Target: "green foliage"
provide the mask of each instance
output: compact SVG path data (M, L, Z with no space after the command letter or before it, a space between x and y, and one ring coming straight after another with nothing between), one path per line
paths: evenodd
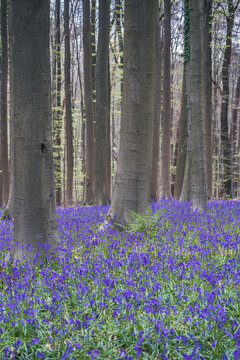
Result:
M8 220L12 220L10 214L9 214L7 209L5 209L1 217L0 218L2 221Z
M126 229L128 232L135 233L141 233L139 232L147 233L152 231L155 229L158 222L161 216L161 212L157 212L153 213L150 209L147 209L144 213L140 214L133 211L130 211L128 217L128 224L126 225Z

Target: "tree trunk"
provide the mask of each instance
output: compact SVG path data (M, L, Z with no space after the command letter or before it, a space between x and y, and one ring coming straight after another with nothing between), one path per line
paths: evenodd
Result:
M93 102L93 106L94 120L96 111L95 107L96 93L96 0L91 0L91 49L92 69L92 84Z
M147 208L150 194L150 182L152 151L152 139L154 104L154 72L155 54L156 18L157 0L126 0L125 5L124 38L124 58L123 101L123 113L120 137L120 147L117 171L112 202L109 213L110 218L115 219L115 218L127 221L129 211L142 212Z
M67 154L66 158L67 162L67 170L66 193L66 200L67 204L71 204L73 200L73 137L72 120L71 97L71 79L70 72L71 68L70 61L71 56L70 53L70 43L69 20L69 0L64 0L64 26L65 48L65 63L64 67L65 73L65 95L66 103L65 107L66 127L66 132Z
M190 197L192 210L197 210L202 212L207 202L207 190L206 167L206 157L205 146L204 127L202 93L203 86L202 65L203 54L202 43L202 18L203 0L189 0L190 24L190 94L189 101L191 117L191 142L190 153L191 175L191 186Z
M86 122L86 197L85 195L86 202L90 203L94 202L94 194L95 168L94 161L95 163L94 154L94 121L93 102L92 79L92 62L91 39L90 10L89 0L82 0L83 8L83 40L84 62L84 92L85 100Z
M190 139L190 120L189 102L190 80L190 42L189 35L190 29L189 6L189 0L184 0L184 64L183 71L182 94L179 136L176 169L176 175L174 192L174 196L177 200L186 201L190 201L190 159L189 155Z
M109 190L110 186L109 182L110 178L109 173L110 166L109 165L110 141L110 132L109 130L110 126L109 122L110 118L109 85L109 44L110 22L110 0L101 0L99 3L99 25L97 55L96 80L96 113L95 136L95 203L102 205L106 205L110 203L110 195Z
M164 0L164 41L163 74L163 118L162 122L163 126L162 130L163 134L162 143L162 165L161 169L162 189L162 197L171 197L170 171L170 165L171 161L170 154L171 127L171 81L170 74L171 62L170 58L171 36L171 0Z
M53 125L54 127L53 131L54 137L54 150L55 154L54 163L55 176L56 190L56 201L57 205L61 205L62 199L62 185L61 162L61 130L62 126L61 105L61 50L60 27L60 0L56 0L55 9L55 47L54 51L55 51L54 57L55 65L55 71L53 75L54 76L55 104L55 109L53 113L54 115Z
M182 90L181 108L180 119L179 137L178 142L177 149L178 147L177 153L176 172L174 190L174 199L179 200L181 195L183 184L185 169L187 149L188 131L188 101L187 97L186 76L186 61L184 61L183 73Z
M238 73L237 86L236 84L235 97L234 106L232 114L232 132L231 136L232 152L232 157L233 161L232 166L232 184L233 196L237 198L237 189L239 173L239 159L238 155L239 151L239 125L240 103L240 64L239 66Z
M211 22L212 4L212 0L204 0L203 25L203 112L205 128L206 157L207 182L207 186L208 198L212 198L212 76L211 47Z
M231 197L231 146L229 136L228 112L229 106L229 69L231 61L232 41L232 31L234 23L234 6L232 0L228 0L228 5L227 28L226 41L222 69L222 94L221 117L221 137L223 157L224 177L224 195L227 197Z
M1 142L1 121L0 123L0 206L2 206L2 159ZM0 53L0 83L1 85L2 74L2 57ZM0 87L0 100L1 98L1 86Z
M150 200L157 201L159 188L158 189L159 167L159 154L160 126L160 122L161 100L161 84L162 70L161 47L160 22L159 19L159 4L157 4L157 8L156 15L157 13L156 28L156 52L155 73L154 96L154 108L153 131L153 142L152 157L152 161L150 183Z
M53 170L51 112L51 91L49 43L49 17L50 5L48 0L39 0L35 3L31 0L18 1L10 0L10 6L11 32L10 43L12 66L13 124L14 146L14 218L13 247L13 258L19 260L32 258L36 254L44 254L47 248L49 252L53 252L58 240L55 209L55 194ZM33 252L29 251L29 243Z
M7 127L8 129L7 122L7 94L8 72L8 47L7 40L8 36L7 31L7 0L1 0L1 31L2 53L2 70L1 93L1 146L2 168L2 205L5 206L7 205L9 196L9 177L8 154L8 136Z

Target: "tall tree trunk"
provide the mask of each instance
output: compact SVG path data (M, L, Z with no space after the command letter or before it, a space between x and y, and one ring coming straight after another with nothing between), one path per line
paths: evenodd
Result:
M9 194L9 177L8 154L8 134L7 127L8 129L7 122L7 94L8 72L8 45L7 40L8 36L7 31L7 0L1 0L1 25L2 59L2 70L1 93L1 145L2 167L2 205L6 206L8 202Z
M96 91L96 0L91 0L91 49L92 69L92 82L93 102L93 106L94 118L95 120L95 116L96 108L95 110Z
M191 208L202 212L207 202L207 189L206 166L206 154L205 147L204 126L202 94L203 85L202 66L203 53L202 44L202 18L203 0L189 0L190 20L190 94L189 101L191 117L191 145L190 149L191 179L191 190L190 192Z
M222 94L221 117L221 138L223 155L224 177L224 195L231 198L231 146L229 136L228 112L229 106L229 69L231 61L232 41L232 31L234 23L234 5L232 0L228 0L227 30L226 39L222 69Z
M161 42L160 28L159 13L159 4L157 4L157 9L156 13L157 17L156 24L156 50L155 73L154 96L154 108L153 131L153 140L152 157L152 161L150 183L150 200L156 201L158 198L158 192L159 188L158 185L159 163L159 159L160 123L161 99L161 83L162 83L161 79L162 75Z
M0 206L2 206L2 159L1 142L1 127L2 125L0 121ZM2 74L2 56L0 53L0 83L1 85ZM1 86L0 87L0 100L1 98Z
M119 63L120 69L123 69L123 42L122 29L121 14L123 11L123 9L122 0L116 0L115 5L116 26L116 27L118 38L118 43L120 55L120 65ZM121 96L122 98L123 88L123 82L121 77L121 82L120 86L121 90Z
M237 189L239 173L240 169L239 168L239 159L238 155L239 151L239 144L240 146L239 139L239 125L240 103L240 66L239 64L238 73L238 77L236 86L235 95L234 106L232 114L232 130L231 134L232 154L233 163L232 166L232 182L233 196L237 198Z
M85 175L84 177L85 171L85 115L84 108L83 89L82 82L81 69L80 60L79 49L81 53L82 46L81 48L81 41L80 44L80 50L77 38L77 35L76 26L74 23L74 32L76 44L76 48L77 68L78 78L79 82L80 92L80 100L81 120L81 132L80 130L81 136L80 154L81 160L81 171L83 175L81 185L82 183L82 201L84 204L85 198L84 200L85 194L84 190L85 188Z
M62 185L61 162L61 130L62 126L61 105L61 50L60 27L60 0L56 0L55 7L55 47L54 51L55 51L54 57L55 65L54 81L55 99L55 107L53 124L54 128L53 130L55 143L54 144L54 152L56 153L54 159L55 180L56 186L56 201L57 205L61 205L62 199Z
M207 186L208 198L212 198L212 76L211 45L211 24L212 4L212 0L204 0L203 25L203 112L205 128L206 157L207 182Z
M125 5L124 38L124 58L123 101L123 113L120 137L120 147L117 171L112 201L109 213L109 217L113 219L115 218L127 221L129 211L142 212L147 208L150 194L150 182L152 151L152 139L154 104L154 72L155 54L156 18L157 0L126 0Z
M171 197L170 171L170 164L171 160L170 155L171 126L171 81L170 74L171 62L170 58L171 36L171 0L164 0L164 39L163 72L163 118L162 122L163 126L162 133L163 131L162 146L162 165L161 169L162 187L162 196L167 197Z
M185 60L184 62L183 72L182 89L181 107L180 120L179 137L178 142L177 149L178 147L177 153L176 172L174 190L174 199L179 200L181 195L183 184L185 169L187 149L188 131L188 101L187 97L186 78L186 69L187 65Z
M37 2L30 0L19 1L11 0L10 4L11 8L10 12L11 30L10 44L12 64L13 123L14 147L14 209L13 258L21 261L24 257L29 258L36 254L44 254L46 248L53 253L58 240L55 209L55 194L53 168L51 110L51 91L49 43L49 19L50 5L48 0L38 0ZM33 251L29 252L29 243Z
M99 3L99 25L97 55L96 80L96 113L95 136L95 203L102 205L110 204L110 195L109 190L110 186L109 181L110 180L109 171L111 167L109 163L110 145L110 122L109 79L109 45L110 23L110 0L101 0Z
M94 121L93 102L92 79L92 62L91 39L90 10L89 0L82 0L83 8L83 40L84 62L84 90L85 100L86 122L86 197L85 195L86 202L90 203L94 202L94 194L95 168L94 161L95 163L94 154Z
M177 155L176 170L176 174L174 192L175 199L183 201L189 201L190 197L190 172L189 174L190 166L189 154L190 138L190 120L189 101L190 79L189 81L190 61L190 44L189 33L190 29L189 8L189 0L184 0L184 61L183 70L182 93L179 136Z
M67 154L66 158L67 162L67 171L66 192L66 200L67 204L71 204L73 200L73 137L72 120L71 97L71 64L70 57L71 59L70 50L70 42L69 19L69 0L64 0L64 26L65 48L65 63L64 67L65 73L65 94L66 104L65 108L66 126L66 132Z

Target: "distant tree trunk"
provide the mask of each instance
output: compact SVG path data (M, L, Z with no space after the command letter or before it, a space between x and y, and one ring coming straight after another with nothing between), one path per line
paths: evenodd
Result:
M152 158L152 162L150 182L150 200L156 201L158 198L158 193L159 187L158 189L159 167L159 156L160 124L161 99L161 85L162 81L161 80L162 74L161 43L160 29L159 14L159 4L157 4L157 8L156 15L157 13L156 28L156 50L155 73L154 96L154 108L153 131L153 139Z
M53 169L51 110L51 91L49 43L49 18L50 6L49 1L45 0L34 1L30 0L19 1L11 0L10 4L11 8L10 12L11 30L10 44L12 64L13 126L14 143L14 220L13 243L13 259L22 260L25 256L28 260L34 255L43 253L46 248L53 253L58 240L55 209L55 195ZM29 243L31 247L32 253L28 248Z
M55 67L54 80L55 100L54 122L53 122L54 130L53 128L55 142L54 147L54 151L56 152L54 162L55 173L56 193L56 201L57 205L61 205L62 199L62 191L61 176L62 178L61 169L61 130L62 126L61 105L61 51L60 28L60 0L56 0L55 7L55 52L54 56L55 64L54 69Z
M174 190L174 199L179 200L181 195L183 184L185 168L186 160L187 149L188 131L188 101L187 97L186 78L186 61L184 61L183 73L182 90L181 108L180 119L179 137L178 142L177 158L176 167L176 172Z
M91 49L92 55L91 53L92 65L92 84L93 100L93 104L94 120L95 118L95 114L96 110L95 108L96 92L96 0L91 0Z
M0 206L2 206L2 159L1 142L1 125L2 125L0 121ZM1 85L2 74L2 57L0 53L0 83ZM0 87L0 100L1 98L1 86Z
M67 154L67 170L66 193L66 200L67 204L71 204L73 200L73 137L72 120L71 97L71 70L70 72L71 67L70 56L71 58L70 51L70 43L69 20L69 0L64 0L64 26L65 48L65 63L64 67L65 73L65 95L66 103L65 107L66 127L66 132Z
M228 0L227 30L223 61L222 70L222 94L221 117L221 137L223 157L224 177L224 195L231 198L231 146L229 136L228 114L229 102L229 69L231 61L232 41L232 31L234 23L234 5L232 0Z
M6 206L8 202L9 194L9 177L8 154L8 145L7 122L7 94L8 72L8 47L7 40L8 36L7 31L7 0L1 0L1 30L2 52L2 70L1 93L1 144L2 166L2 205Z
M190 94L189 101L191 117L191 142L190 153L191 175L191 190L190 192L191 208L202 212L207 202L207 189L206 166L205 138L204 135L204 127L202 95L203 84L202 67L203 52L202 45L202 18L203 0L189 0L190 20Z
M122 1L123 0L116 0L115 5L116 26L116 27L118 38L118 43L120 54L121 52L120 59L120 67L122 70L123 66L123 40L122 31L121 16L121 12L123 12L122 6L123 8ZM121 92L121 96L122 98L123 86L123 82L121 77L121 86L120 84Z
M95 179L94 150L94 121L93 102L92 79L92 62L91 39L90 10L89 0L82 0L83 8L83 40L84 62L84 90L85 100L86 122L86 197L85 195L86 202L90 203L94 202L94 183Z
M238 78L236 87L235 94L234 106L232 114L232 130L231 135L232 153L232 157L233 161L232 166L232 184L233 196L237 198L237 188L239 172L239 159L238 155L239 151L239 144L240 146L239 139L239 125L240 103L240 66L239 64L238 73Z
M162 189L162 196L167 197L171 197L170 171L170 161L171 163L170 154L171 126L171 81L170 74L171 62L170 58L171 36L171 0L164 0L164 39L163 72L163 119L162 121L163 125L162 134L163 132L162 145L162 165L161 169Z
M96 113L95 136L95 203L102 205L106 205L110 203L110 195L109 190L110 186L109 182L110 178L109 173L110 166L109 165L110 143L110 122L109 82L109 45L110 23L110 0L101 0L99 3L99 25L97 55L96 80Z
M208 198L212 198L212 76L211 47L211 22L212 4L212 0L204 0L203 25L203 112L205 128L206 157L207 182L207 186Z
M81 72L80 59L79 50L79 46L77 38L76 26L74 23L74 32L76 44L76 48L77 68L80 91L80 99L81 119L81 144L80 148L81 164L81 171L83 175L81 185L82 183L82 201L84 204L85 198L85 190L84 192L85 186L85 136L85 122L86 124L85 117L83 93L82 79ZM81 45L80 47L80 52L81 50Z
M189 161L189 151L188 151L190 144L190 123L189 100L189 91L190 83L189 79L190 61L190 47L189 32L190 28L189 9L189 0L184 0L184 59L183 70L182 93L179 134L177 155L176 170L175 184L174 189L174 199L184 201L189 201L190 178L189 169L190 162Z
M152 151L152 139L154 104L154 72L155 54L156 18L157 0L125 0L125 7L124 34L124 58L123 101L123 113L120 137L120 147L117 171L112 201L109 213L109 217L113 219L115 218L127 221L129 211L142 212L147 208L150 194L150 182Z

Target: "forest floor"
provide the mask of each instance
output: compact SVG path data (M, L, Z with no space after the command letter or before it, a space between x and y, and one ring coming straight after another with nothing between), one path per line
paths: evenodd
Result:
M7 220L0 222L0 359L56 359L80 360L95 359L128 360L167 359L171 360L186 359L240 359L240 201L210 201L205 214L191 213L189 205L172 201L160 201L150 205L149 211L143 216L133 214L131 225L122 232L111 229L101 234L97 233L98 227L103 221L108 209L100 206L56 209L60 238L59 248L64 255L55 262L35 264L4 264L4 254L11 248L12 222Z

